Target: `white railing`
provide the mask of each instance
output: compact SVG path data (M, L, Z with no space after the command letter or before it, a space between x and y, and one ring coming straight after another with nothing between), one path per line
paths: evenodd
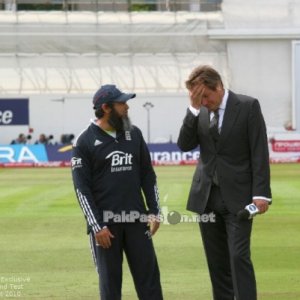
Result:
M52 10L75 11L79 10L96 11L199 11L201 6L201 11L211 11L220 10L222 0L109 0L111 1L105 0L0 0L0 10L16 11L23 10Z

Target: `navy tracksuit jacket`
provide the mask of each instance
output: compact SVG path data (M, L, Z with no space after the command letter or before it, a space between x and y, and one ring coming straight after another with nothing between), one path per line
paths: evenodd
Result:
M147 146L139 129L135 127L130 131L120 133L114 138L92 122L89 127L79 135L73 146L72 159L72 172L75 189L80 205L85 215L89 229L93 230L94 233L100 230L103 226L114 222L105 222L103 212L106 211L111 211L115 214L119 214L123 211L125 212L136 211L142 214L150 213L157 215L159 212L159 201L155 175ZM143 194L144 194L147 206L146 208Z

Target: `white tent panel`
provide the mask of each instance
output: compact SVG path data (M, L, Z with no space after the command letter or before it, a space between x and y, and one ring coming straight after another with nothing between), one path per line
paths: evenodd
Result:
M299 0L259 0L245 1L241 2L240 0L223 0L222 9L224 16L224 23L226 28L274 28L291 27L297 19L297 15L299 16Z
M15 55L0 55L0 74L1 78L10 78L10 80L1 82L1 89L0 93L4 94L23 93L62 93L66 94L71 93L87 93L92 92L102 84L113 82L120 86L142 92L176 92L185 90L184 82L188 76L192 68L200 64L212 64L222 73L226 76L227 64L225 53L214 54L214 53L203 53L199 54L179 53L173 54L169 53L153 54L149 53L123 54L115 55L111 54L97 55L62 54L34 55L21 54Z
M231 41L228 45L228 58L232 71L231 84L234 90L241 93L248 94L259 99L268 125L271 126L282 126L291 119L291 93L292 89L291 82L291 75L289 62L291 61L291 50L289 44L278 41Z

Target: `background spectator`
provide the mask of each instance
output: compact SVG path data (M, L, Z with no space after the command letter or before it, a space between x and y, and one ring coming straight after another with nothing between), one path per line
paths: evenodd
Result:
M26 138L25 134L21 133L20 133L16 139L12 140L11 144L26 144L28 139L29 141L31 138L31 137L29 134Z
M64 144L71 144L75 136L73 135L75 134L62 134L61 137L61 143Z
M52 142L49 142L53 139L53 135L49 135L48 138L45 134L41 134L40 133L39 138L35 143L36 144L49 144Z

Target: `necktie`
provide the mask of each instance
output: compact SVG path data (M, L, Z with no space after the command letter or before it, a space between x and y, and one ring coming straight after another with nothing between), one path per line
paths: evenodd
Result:
M218 109L213 112L213 114L214 114L212 119L211 119L209 127L209 131L214 141L215 145L217 144L220 135L219 134L219 113ZM218 175L217 177L217 172L216 167L213 172L212 179L213 184L217 186L219 186Z
M209 129L211 136L212 136L215 143L218 141L220 135L219 132L218 123L219 125L219 113L218 109L213 112L214 115L210 122Z

